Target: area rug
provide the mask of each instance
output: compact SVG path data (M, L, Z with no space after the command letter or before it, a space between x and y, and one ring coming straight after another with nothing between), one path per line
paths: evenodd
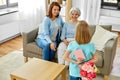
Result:
M14 51L10 53L9 54L4 56L0 58L0 80L10 80L10 73L23 65L24 65L24 59L22 51ZM116 76L117 73L118 73L119 75L120 72L120 66L118 70L118 67L117 70L116 69L112 68L115 69L111 71L114 72L109 76L109 80L120 80L120 76L118 75ZM99 74L95 80L103 80L103 76L100 75ZM67 73L67 80L69 80L68 75ZM115 74L116 70L118 72L116 73ZM59 80L61 80L60 77ZM115 62L114 64L116 65ZM120 56L119 57L120 59Z
M0 80L10 80L10 73L15 70L19 67L23 65L24 64L24 60L23 55L21 51L14 51L2 57L0 57Z

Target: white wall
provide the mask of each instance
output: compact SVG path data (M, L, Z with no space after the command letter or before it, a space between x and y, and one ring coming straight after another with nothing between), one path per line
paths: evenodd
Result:
M117 10L111 10L105 9L101 9L100 14L99 24L107 25L106 24L112 25L112 29L115 31L120 31L120 9L119 11Z
M119 11L117 10L111 10L105 9L101 9L100 12L99 20L99 24L108 25L112 25L112 29L116 31L120 31L120 9ZM72 0L72 5L73 7L77 7L80 8L81 4L80 6L81 0ZM82 12L82 8L81 11L81 13L83 16Z
M16 13L12 13L0 16L0 43L4 42L16 36L20 33L18 22L18 12L14 12Z

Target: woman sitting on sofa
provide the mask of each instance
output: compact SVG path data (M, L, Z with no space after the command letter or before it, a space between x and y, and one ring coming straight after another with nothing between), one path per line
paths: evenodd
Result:
M42 54L43 54L43 58L44 60L53 61L57 47L60 41L60 37L59 39L61 33L61 29L64 24L62 20L61 16L59 16L59 15L61 8L58 2L52 2L49 8L48 14L44 19L42 24L42 28L38 30L40 30L40 34L39 32L36 40L37 45L41 48L43 49Z
M71 8L71 9L69 13L70 13L70 19L67 23L66 21L65 23L62 30L61 39L62 41L59 46L57 50L58 59L58 63L60 64L64 64L68 65L69 63L63 60L63 58L62 58L65 52L65 50L66 50L68 45L71 40L74 40L74 36L76 25L76 24L78 21L78 19L81 14L80 10L78 9L80 8L76 8L75 7Z

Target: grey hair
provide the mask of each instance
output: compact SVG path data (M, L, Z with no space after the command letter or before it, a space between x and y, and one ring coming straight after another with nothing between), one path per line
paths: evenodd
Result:
M72 11L76 11L80 17L81 13L81 12L79 8L72 7L74 8L71 8L69 13L71 16Z

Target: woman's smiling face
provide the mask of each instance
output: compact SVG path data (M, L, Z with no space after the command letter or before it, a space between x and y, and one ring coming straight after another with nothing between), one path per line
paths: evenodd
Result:
M54 6L52 9L52 16L55 17L59 14L60 10L58 6Z
M76 11L72 11L70 15L71 19L76 19L77 20L79 16L78 12Z

